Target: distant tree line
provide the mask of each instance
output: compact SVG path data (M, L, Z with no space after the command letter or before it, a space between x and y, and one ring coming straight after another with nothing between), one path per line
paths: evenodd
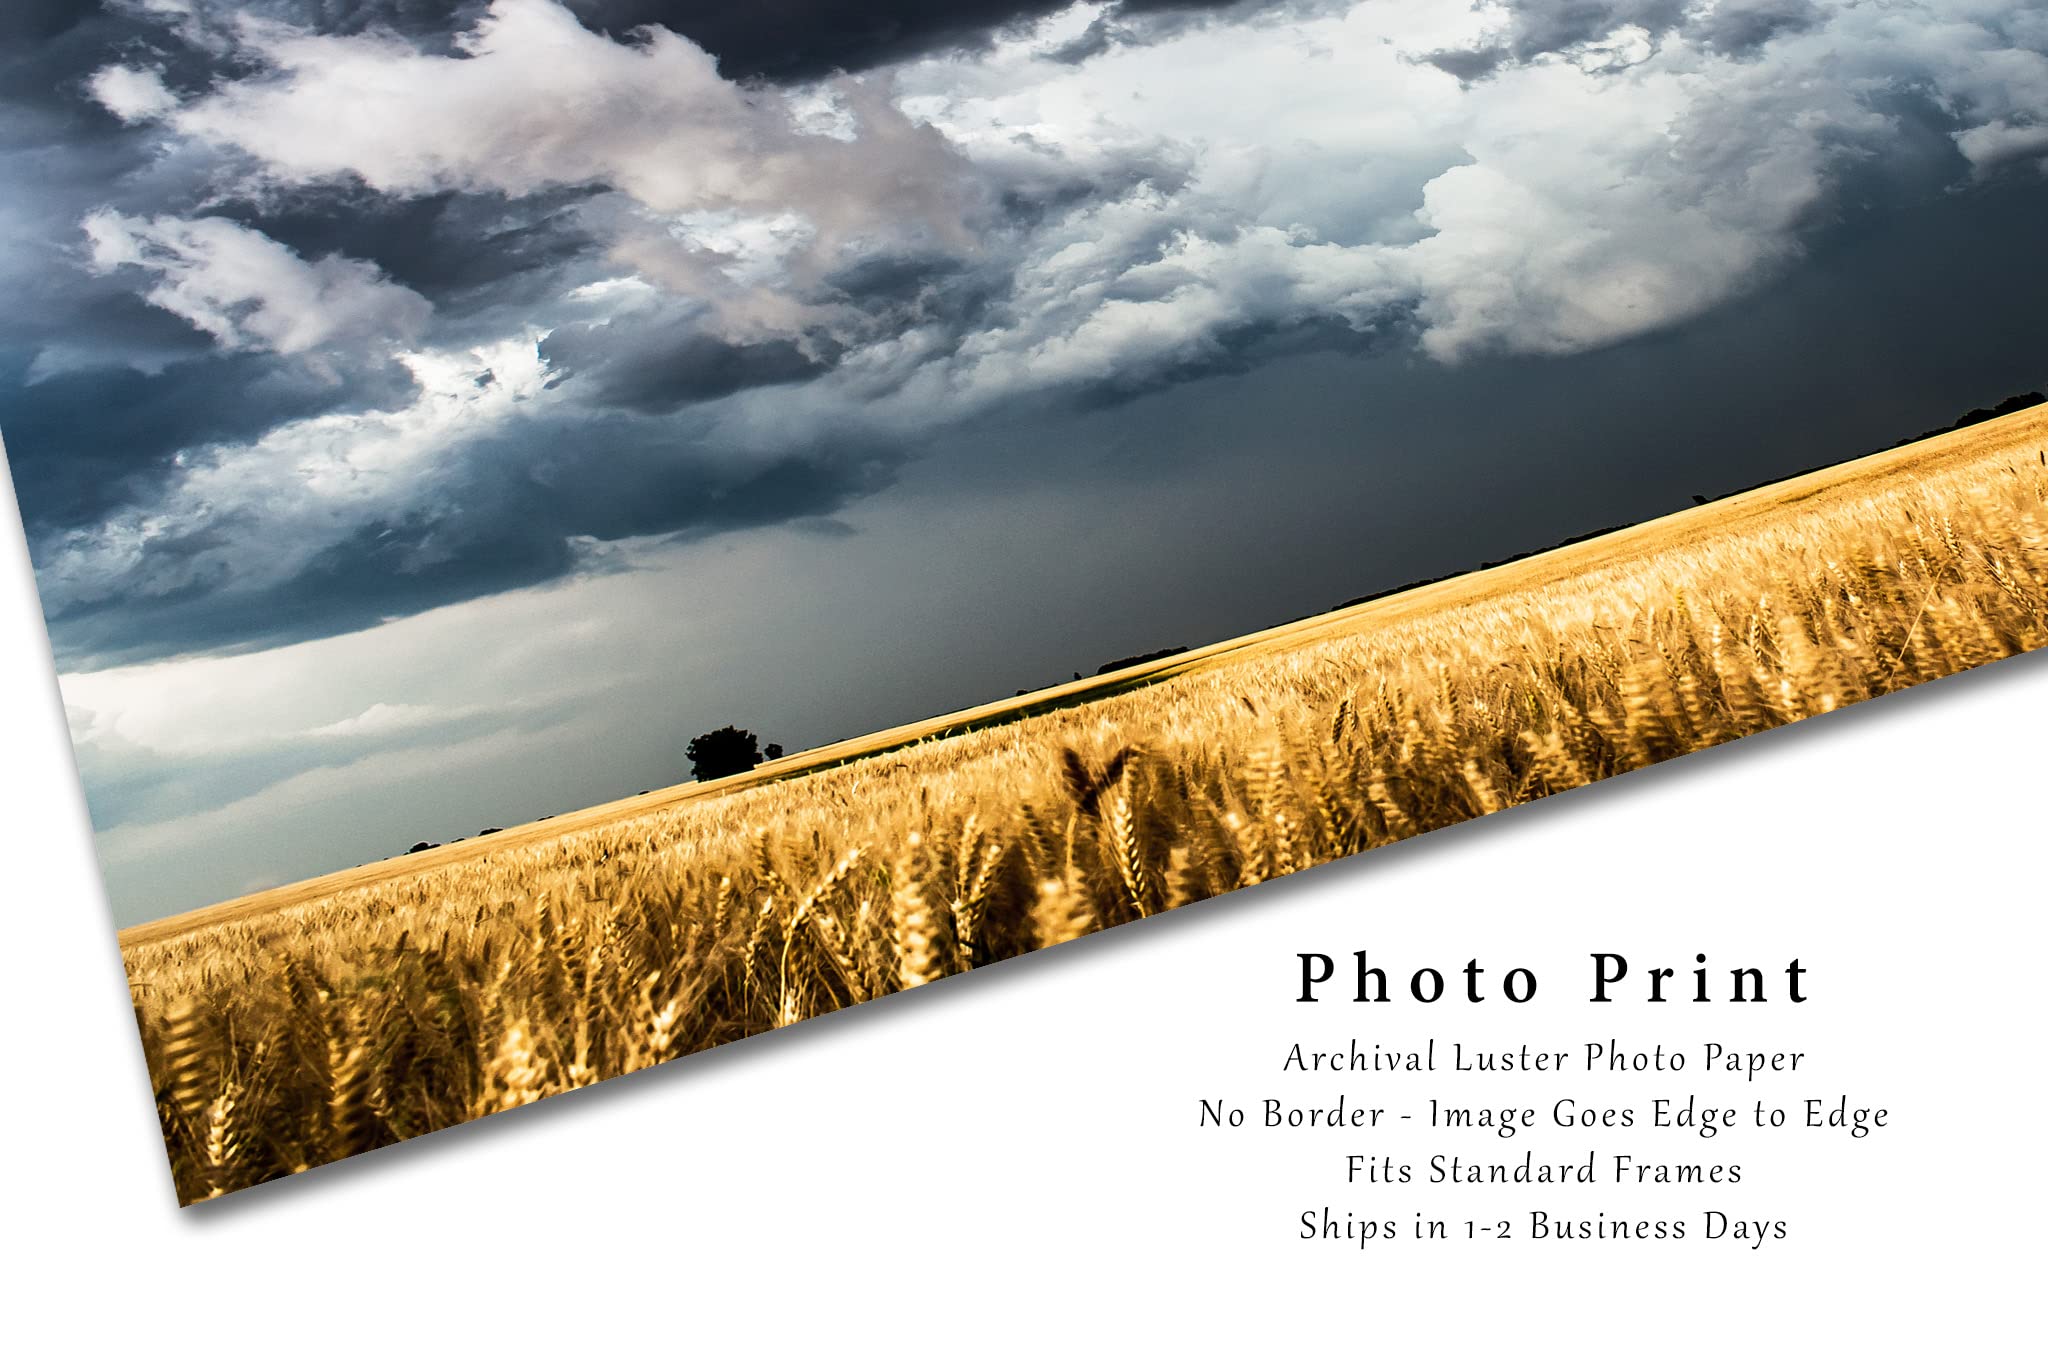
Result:
M1153 662L1185 653L1190 649L1185 644L1117 659L1104 663L1095 671L1097 676L1105 675L1126 668Z
M2048 401L2048 396L2038 391L2030 391L2026 393L2009 396L1991 408L1978 408L1970 410L1948 426L1925 431L1914 437L1895 443L1895 447L1962 429L2030 408Z

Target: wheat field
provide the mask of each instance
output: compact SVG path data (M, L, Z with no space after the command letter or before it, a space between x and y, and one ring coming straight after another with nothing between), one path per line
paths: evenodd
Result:
M2025 651L2048 642L2048 409L2040 407L1523 561L1115 674L781 761L746 778L667 791L137 928L122 944L180 1200L194 1202L1026 952Z

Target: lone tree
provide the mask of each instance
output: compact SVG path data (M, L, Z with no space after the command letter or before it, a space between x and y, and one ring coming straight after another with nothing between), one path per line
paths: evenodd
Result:
M701 782L752 771L763 759L757 735L729 725L701 735L689 742L685 753L692 765L692 776Z

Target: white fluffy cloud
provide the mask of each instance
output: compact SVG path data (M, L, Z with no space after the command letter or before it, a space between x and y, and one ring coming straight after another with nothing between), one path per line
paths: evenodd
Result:
M926 62L903 76L908 104L977 158L1015 157L1014 140L1081 162L1148 147L1188 169L1170 192L1149 184L1117 207L1089 206L1042 230L1024 259L1020 297L1032 300L1002 336L978 336L967 352L988 377L1063 373L1062 357L1097 366L1205 344L1221 327L1318 313L1362 324L1395 308L1413 309L1427 350L1444 360L1491 348L1553 353L1606 344L1686 318L1729 297L1798 250L1797 229L1826 199L1844 159L1881 146L1889 125L1867 98L1935 69L1895 28L1948 23L1930 8L1893 15L1891 33L1863 32L1848 14L1844 32L1784 34L1761 61L1623 24L1565 53L1503 64L1484 80L1463 82L1423 59L1446 50L1485 50L1512 29L1519 11L1487 4L1465 12L1422 0L1391 0L1282 24L1191 27L1160 43L1114 48L1076 67L1043 61L1044 41L1020 40L975 60ZM1937 74L1951 86L1967 81L1958 64Z
M431 306L418 293L387 279L373 263L333 256L310 262L264 234L223 218L136 217L102 209L84 220L92 268L103 273L136 267L155 278L144 297L213 336L224 348L296 355L342 344L406 342L418 336L428 322Z
M762 246L783 275L806 283L855 248L926 243L967 250L979 197L970 169L935 130L909 119L889 101L886 82L846 79L794 96L726 81L703 49L662 28L625 43L588 31L555 0L494 0L453 56L424 52L388 33L318 34L252 18L238 26L239 50L263 72L180 103L150 71L111 67L93 77L93 91L105 106L125 119L155 118L184 139L246 154L272 185L299 186L356 180L386 195L413 196L453 190L525 195L568 188L612 190L631 210L608 215L620 257L678 291L718 297L732 332L787 327L801 319L783 291L761 283Z
M160 118L176 108L178 101L166 85L161 72L151 68L115 66L100 69L91 76L88 85L94 99L123 122L138 123Z

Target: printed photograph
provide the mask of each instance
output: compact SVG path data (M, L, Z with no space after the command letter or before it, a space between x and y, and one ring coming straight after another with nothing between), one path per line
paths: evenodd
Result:
M8 0L0 18L0 428L179 1201L192 1204L2036 649L2048 640L2048 10L2022 0Z

